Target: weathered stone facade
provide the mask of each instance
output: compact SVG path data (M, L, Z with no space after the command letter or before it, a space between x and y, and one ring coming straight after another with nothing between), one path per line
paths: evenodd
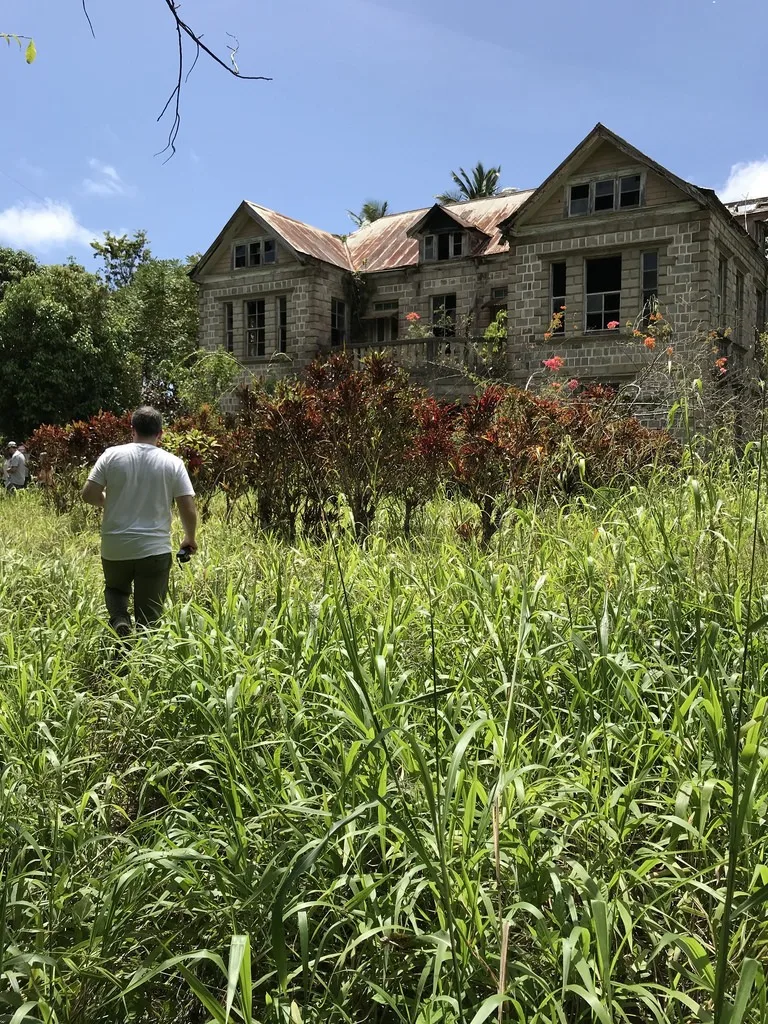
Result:
M703 328L731 328L730 353L740 364L750 360L757 332L764 325L768 264L757 240L711 193L680 180L599 125L538 190L504 193L497 198L385 217L343 240L249 203L242 205L192 274L200 286L202 345L209 349L228 345L248 372L274 376L301 371L316 355L341 348L391 348L409 365L468 348L458 338L419 343L407 340L406 314L417 312L425 325L446 302L459 335L480 337L499 308L508 308L507 370L510 378L523 385L540 371L542 360L557 352L575 377L618 383L633 379L652 356L605 326L587 306L611 301L621 324L641 318L649 283L682 345ZM566 307L563 331L545 340L552 314L554 280ZM590 275L614 274L613 295L587 294ZM435 259L437 237L448 233L459 252ZM593 199L576 214L574 196L588 193ZM616 196L598 201L595 182ZM264 239L274 246L266 262L261 250ZM623 209L623 188L633 188Z

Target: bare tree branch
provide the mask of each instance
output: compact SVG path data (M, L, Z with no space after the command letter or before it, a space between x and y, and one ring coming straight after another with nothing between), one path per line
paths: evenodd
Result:
M86 4L86 0L82 0L82 8L86 18L93 38L95 39L95 33L91 19L88 12Z
M202 36L194 32L181 18L179 13L180 5L178 0L164 0L172 15L176 26L178 45L178 71L176 84L157 119L159 122L173 103L173 114L174 114L166 145L157 155L169 152L166 162L172 158L176 151L175 144L181 125L180 106L182 88L197 63L201 50L217 64L234 77L246 80L272 81L268 76L254 76L241 74L235 60L235 56L239 47L239 41L233 36L237 45L233 48L229 46L231 67L206 45L202 41ZM185 76L184 71L184 34L195 44L195 57Z

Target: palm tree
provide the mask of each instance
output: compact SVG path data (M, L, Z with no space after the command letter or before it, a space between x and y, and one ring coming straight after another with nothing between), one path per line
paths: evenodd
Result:
M347 211L350 217L356 225L359 228L371 223L383 217L387 214L388 206L388 201L367 200L363 205L359 213L355 213L351 210Z
M452 171L451 175L457 189L435 196L439 203L445 203L472 200L496 195L499 191L499 179L501 171L501 166L485 169L482 163L478 162L469 175L462 167L458 173Z

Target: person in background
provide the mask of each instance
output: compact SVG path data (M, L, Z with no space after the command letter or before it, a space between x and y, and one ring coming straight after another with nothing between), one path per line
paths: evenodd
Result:
M105 586L105 601L112 627L120 637L129 636L132 627L128 606L133 591L134 616L138 624L151 627L159 620L167 591L172 560L171 533L172 507L175 501L184 530L183 546L193 553L197 548L196 536L197 516L193 488L186 469L181 459L158 447L162 434L162 416L156 409L144 405L134 412L131 419L132 439L130 443L108 448L97 460L82 491L83 501L104 510L101 531L101 552Z
M37 485L42 488L48 488L52 487L54 482L53 475L53 468L49 454L44 451L40 453L39 462L39 467L36 479Z
M22 443L23 444L18 445L17 451L24 457L25 479L23 486L25 489L29 484L31 477L31 472L29 464L29 457L27 451L26 445Z
M23 453L19 451L15 441L8 441L6 447L6 455L3 466L3 481L6 492L10 494L24 487L26 482L27 474L26 460Z

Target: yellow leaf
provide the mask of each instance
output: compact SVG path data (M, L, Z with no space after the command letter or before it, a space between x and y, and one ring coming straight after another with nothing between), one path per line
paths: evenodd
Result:
M36 58L36 48L33 40L30 40L26 48L25 55L25 59L27 64L33 63Z

